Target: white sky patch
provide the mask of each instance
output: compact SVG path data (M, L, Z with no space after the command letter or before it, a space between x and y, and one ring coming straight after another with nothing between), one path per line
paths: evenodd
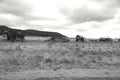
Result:
M58 7L70 8L68 9L74 10L74 9L82 6L87 3L88 3L88 0L57 0L58 2Z
M97 11L101 11L103 9L103 5L100 4L96 2L89 2L87 5L89 10Z
M119 8L117 13L115 15L115 20L120 21L120 8Z
M0 14L0 24L4 25L5 24L8 26L13 26L17 24L15 23L18 23L20 19L19 17L11 14Z
M15 26L9 26L12 28L24 30L28 29L28 26L23 25L19 25L19 27Z
M44 31L49 31L56 32L56 31L60 33L66 35L64 36L74 37L78 34L84 35L83 34L83 33L73 29L61 29L57 30L59 29L54 29L54 30L50 28L44 28L43 32Z
M81 30L85 31L89 29L91 29L91 27L89 23L83 23L79 24L75 24L68 26L67 27L74 30L78 30L79 32L79 28L81 32ZM84 26L84 27L83 28L83 26Z
M0 19L8 20L9 21L13 21L11 20L15 21L13 20L17 21L18 19L18 17L14 15L10 14L0 14Z
M100 28L96 28L92 29L89 30L84 33L86 37L93 38L105 37L109 37L107 36L114 38L119 38L120 36L120 23L118 22L116 21L118 20L112 19L114 20L109 20L101 23L101 27Z
M32 9L33 7L33 12L29 14L33 15L32 16L49 18L57 20L61 20L65 21L66 19L66 17L62 14L60 13L57 7L57 3L56 5L55 0L34 0L33 2L33 0L29 0L29 3L31 1Z
M110 31L112 30L99 29L93 29L91 30L90 30L84 33L85 36L89 38L95 38L106 37L119 38L119 34L120 34L119 30L117 31L118 30L114 30Z
M32 25L45 27L43 26L47 27L46 26L50 28L52 25L52 27L61 26L62 29L64 27L62 26L69 24L66 22L62 21L50 20L32 20L25 23L27 24L31 24Z

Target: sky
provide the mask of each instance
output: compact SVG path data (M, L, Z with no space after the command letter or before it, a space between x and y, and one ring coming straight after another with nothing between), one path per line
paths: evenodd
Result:
M0 0L0 24L2 25L6 25L13 28L22 29L33 29L43 31L49 31L58 32L69 37L74 37L77 35L81 35L87 38L93 38L106 37L119 38L120 36L120 0Z

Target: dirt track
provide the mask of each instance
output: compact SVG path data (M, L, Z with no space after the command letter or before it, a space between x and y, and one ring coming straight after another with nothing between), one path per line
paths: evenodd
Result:
M104 80L108 79L109 80L109 79L114 80L120 80L118 79L120 76L120 70L107 70L99 69L101 70L91 69L80 69L64 70L60 70L56 71L50 70L39 70L35 69L37 70L30 70L24 71L13 73L9 73L6 75L1 75L1 77L0 75L1 79L16 80L20 79L25 80L42 80L40 79L45 80L54 79L52 80L56 79L54 80L61 78L69 80L69 78L74 79L72 80L76 79L75 80L81 79L79 80L88 80L88 78L92 78L89 80L101 80L101 79L98 78L103 78L102 80Z
M87 77L89 78L43 78L33 79L36 80L120 80L120 78L119 77L115 77L109 78L110 77L102 78L93 78Z

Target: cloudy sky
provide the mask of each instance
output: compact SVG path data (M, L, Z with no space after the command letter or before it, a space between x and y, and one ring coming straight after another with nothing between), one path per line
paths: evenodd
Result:
M107 36L115 38L116 37L120 37L120 0L0 0L0 24L9 26L13 28L26 29L34 29L44 31L50 31L59 32L65 35L70 37L74 37L78 34L86 37L91 38L107 37Z

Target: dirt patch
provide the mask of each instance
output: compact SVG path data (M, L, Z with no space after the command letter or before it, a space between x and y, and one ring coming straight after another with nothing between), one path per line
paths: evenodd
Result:
M87 78L43 78L33 79L36 80L120 80L120 78L118 77L108 78L110 77L103 78L99 77L101 78L93 78L89 77Z
M50 78L50 79L55 77L58 78L89 78L87 77L94 78L101 78L99 77L104 78L108 77L110 78L119 77L120 73L120 70L108 70L100 69L102 70L90 69L73 69L71 70L60 70L56 71L50 70L29 70L18 72L13 73L9 73L5 75L1 75L0 77L3 79L8 79L12 80L19 79L25 79L32 80L42 78Z

